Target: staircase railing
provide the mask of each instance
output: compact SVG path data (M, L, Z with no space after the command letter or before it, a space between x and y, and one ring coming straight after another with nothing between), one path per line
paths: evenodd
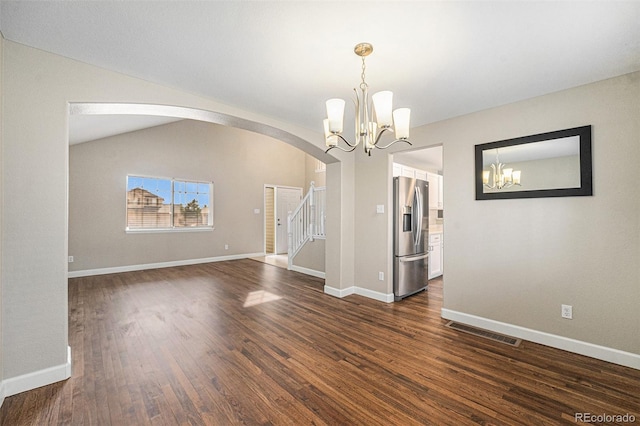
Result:
M289 240L288 251L288 255L289 267L291 267L292 261L295 256L307 242L316 239L323 239L326 237L325 230L326 206L326 187L316 187L312 181L309 190L297 208L292 213L288 215L288 236Z

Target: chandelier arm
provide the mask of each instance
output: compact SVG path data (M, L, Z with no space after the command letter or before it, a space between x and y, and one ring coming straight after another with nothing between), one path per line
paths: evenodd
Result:
M349 146L356 146L360 143L361 139L360 131L361 113L361 99L356 88L353 88L354 92L355 100L354 98L355 120L354 125L355 141L354 145Z
M379 132L373 145L377 147L378 142L380 141L381 137L383 134L392 129L389 127L381 127Z
M378 143L382 137L383 134L388 131L393 131L393 130L390 125L385 127L381 127L375 142L373 144L375 147L383 149L389 147L390 145L395 143L396 141L390 142L392 143L388 145L383 148L384 147L378 147Z
M492 174L492 181L493 179L492 185L490 188L492 189L497 187L498 186L497 175L498 171L496 167L496 164L491 164Z
M347 149L343 148L340 146L336 145L332 146L325 151L325 153L327 153L332 149L336 148L341 150L345 152L351 152L355 150L356 148L356 146L352 145L348 144L351 148L352 149Z
M341 134L333 134L342 140L346 144L350 147L355 148L358 144L359 143L352 144L347 141Z
M373 145L375 146L375 148L381 149L385 149L393 145L398 142L404 142L410 145L412 145L412 143L407 139L397 139L384 146Z

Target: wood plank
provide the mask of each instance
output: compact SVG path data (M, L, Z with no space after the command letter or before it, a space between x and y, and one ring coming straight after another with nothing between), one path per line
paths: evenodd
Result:
M443 279L432 280L428 291L390 305L355 295L340 299L323 294L324 281L250 259L216 263L69 279L69 339L74 360L71 379L7 398L0 410L0 425L162 425L303 424L404 425L445 424L542 425L575 424L575 413L633 414L640 423L640 371L528 342L516 348L448 329L440 317ZM281 298L245 307L248 295L262 291Z

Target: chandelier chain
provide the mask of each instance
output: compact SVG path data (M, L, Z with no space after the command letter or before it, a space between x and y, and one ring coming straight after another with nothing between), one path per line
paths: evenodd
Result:
M365 73L366 69L365 58L363 55L362 60L362 66L361 81L360 88L363 89L367 87L368 87L365 81Z

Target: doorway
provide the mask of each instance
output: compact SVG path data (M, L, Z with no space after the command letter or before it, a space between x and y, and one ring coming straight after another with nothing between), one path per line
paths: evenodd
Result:
M393 176L406 176L429 181L429 206L428 221L429 225L428 240L429 259L428 264L428 279L440 279L444 283L444 184L444 166L443 145L434 147L422 148L394 153L392 157L393 167Z
M264 194L264 220L265 246L264 250L266 255L286 255L288 252L288 236L287 223L288 215L296 209L302 199L302 188L271 185L265 185Z

